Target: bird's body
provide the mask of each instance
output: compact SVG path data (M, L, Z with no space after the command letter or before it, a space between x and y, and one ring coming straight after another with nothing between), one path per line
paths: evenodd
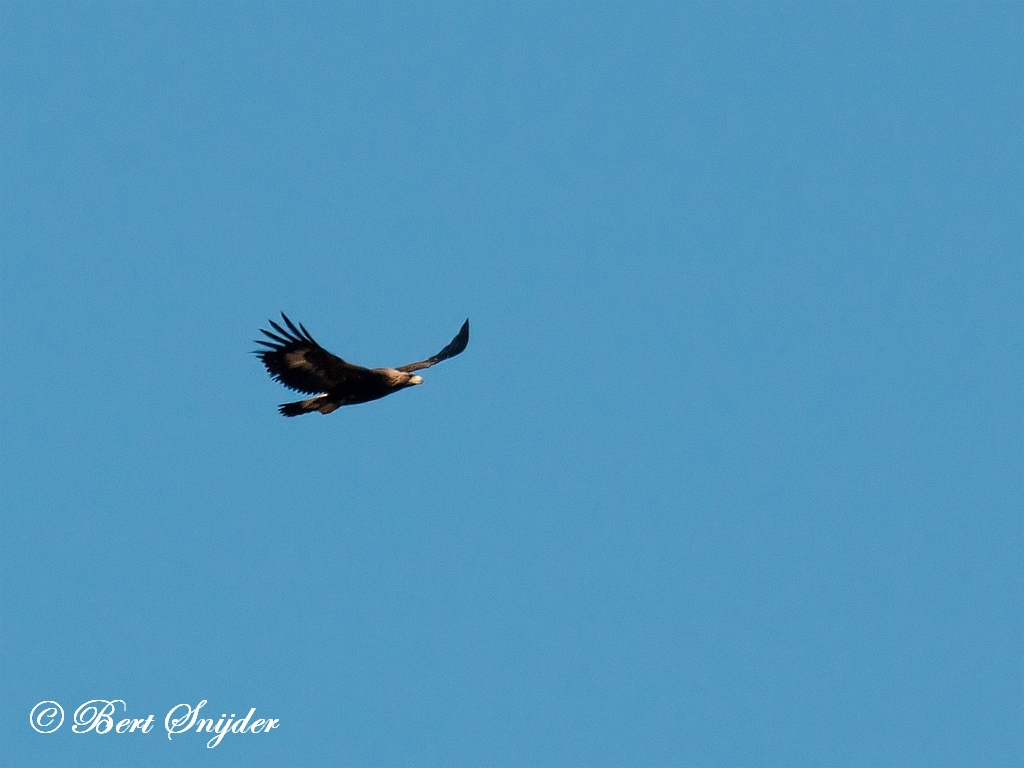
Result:
M323 414L327 414L344 405L354 405L378 399L402 389L423 382L421 377L401 372L396 369L378 368L366 370L362 376L350 378L341 384L330 389L324 394L305 400L279 406L283 415L292 416L316 410Z
M323 349L300 323L298 327L282 312L287 329L270 320L275 332L260 329L272 341L256 340L270 349L255 351L271 376L290 389L317 396L279 406L279 411L286 416L295 416L316 411L327 415L342 406L368 402L421 383L423 379L411 372L426 368L461 353L468 344L469 326L468 319L457 335L442 351L430 358L396 368L381 368L369 369L349 363Z

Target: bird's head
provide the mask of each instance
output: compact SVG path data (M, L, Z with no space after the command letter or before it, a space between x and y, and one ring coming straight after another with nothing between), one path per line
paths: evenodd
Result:
M420 376L401 371L394 369L382 368L380 369L374 369L374 372L382 376L390 388L395 389L421 384L423 380Z

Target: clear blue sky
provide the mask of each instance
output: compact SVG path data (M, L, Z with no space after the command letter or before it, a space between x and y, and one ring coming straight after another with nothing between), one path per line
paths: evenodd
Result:
M1006 4L103 4L0 4L0 432L2 439L0 762L6 766L627 766L1009 766L1024 762L1024 141L1024 5ZM282 419L275 405L293 398L248 355L260 326L283 309L338 355L367 366L402 364L437 352L469 316L473 335L465 354L426 372L424 386L329 415ZM213 750L195 733L167 740L162 718L173 705L209 700L207 714L256 712L281 721L269 735L231 735ZM125 699L130 717L157 716L151 734L71 734L72 710L89 699ZM29 710L46 698L63 704L69 722L49 736L30 729Z

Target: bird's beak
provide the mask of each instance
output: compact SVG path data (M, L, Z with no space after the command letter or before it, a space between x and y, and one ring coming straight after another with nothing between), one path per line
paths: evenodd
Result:
M421 376L417 375L410 376L408 383L411 385L415 385L422 384L423 380Z

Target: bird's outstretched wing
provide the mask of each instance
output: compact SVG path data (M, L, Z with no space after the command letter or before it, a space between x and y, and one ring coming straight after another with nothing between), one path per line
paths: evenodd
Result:
M397 370L404 372L411 372L429 367L459 354L465 350L468 344L469 338L469 320L467 319L461 328L459 332L447 346L435 355L425 360L408 364L397 368Z
M297 327L282 311L282 316L287 330L272 320L268 321L276 333L260 329L271 341L255 340L270 349L255 351L272 377L288 388L309 394L326 392L346 383L357 383L374 377L368 369L351 364L323 349L300 323Z

